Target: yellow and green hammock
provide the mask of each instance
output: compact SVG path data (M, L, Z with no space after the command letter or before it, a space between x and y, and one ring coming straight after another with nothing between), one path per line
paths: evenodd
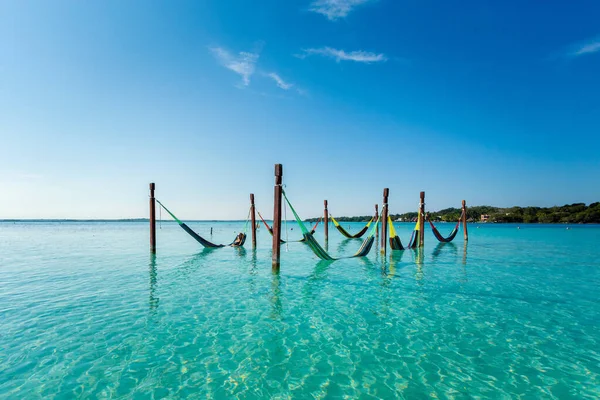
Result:
M405 248L396 232L390 216L388 216L389 238L390 248L393 250L398 250L413 249L417 247L420 228L419 220L418 218L408 244Z
M346 231L330 213L330 215L331 219L334 225L339 232L344 236L349 239L360 238L366 233L371 224L375 218L374 216L358 233L357 233L353 235Z

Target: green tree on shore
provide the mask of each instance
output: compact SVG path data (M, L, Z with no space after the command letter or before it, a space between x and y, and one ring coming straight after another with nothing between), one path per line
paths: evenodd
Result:
M600 223L600 202L596 202L588 205L584 203L577 203L545 208L537 207L522 207L516 206L508 208L504 208L489 206L475 206L467 208L467 220L475 222L479 222L482 215L489 215L488 222L507 223ZM430 218L434 221L456 222L460 217L461 213L461 209L457 208L448 208L430 213ZM409 212L407 213L390 215L392 220L413 221L417 218L417 212ZM335 218L339 221L348 222L365 222L371 219L371 216L359 216L355 217L343 217ZM312 218L307 221L316 221L318 218Z

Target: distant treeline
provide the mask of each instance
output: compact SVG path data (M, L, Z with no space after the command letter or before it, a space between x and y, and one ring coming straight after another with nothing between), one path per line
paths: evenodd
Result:
M586 206L586 203L576 203L568 205L545 208L541 207L517 207L504 208L489 206L479 206L467 207L467 219L472 222L480 222L482 214L488 216L488 222L509 223L600 223L600 202L596 202ZM432 220L451 222L457 221L460 217L461 213L461 209L455 208L448 208L442 210L429 213ZM417 212L411 212L402 214L394 214L390 215L392 220L411 221L415 221L417 217ZM370 220L372 216L360 216L356 217L343 217L335 218L339 221L350 222L365 222ZM318 218L312 218L307 221L316 221Z

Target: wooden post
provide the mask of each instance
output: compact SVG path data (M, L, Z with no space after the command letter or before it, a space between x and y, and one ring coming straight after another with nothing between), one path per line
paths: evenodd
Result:
M329 224L328 211L328 201L326 200L324 200L324 238L327 243L328 239L328 228Z
M463 215L462 220L463 224L464 238L465 241L468 241L467 221L467 215L466 201L464 200L462 200L462 211Z
M387 229L388 209L388 203L389 189L384 187L383 194L382 216L381 227L381 252L385 257L387 250L387 235L388 227Z
M425 229L424 225L425 221L424 222L425 204L425 192L421 191L423 192L420 192L420 196L419 215L418 215L420 231L419 232L419 243L418 247L423 247L424 245L424 233Z
M154 255L156 252L156 230L155 195L155 183L149 183L150 193L150 198L149 202L150 214L150 252Z
M275 175L274 198L273 226L272 228L273 232L272 253L272 268L274 272L279 272L280 266L280 249L281 231L282 189L282 183L283 169L282 164L275 164Z
M256 220L255 205L254 194L250 194L251 209L250 212L252 227L252 246L254 250L256 247Z
M376 222L379 215L378 208L378 204L375 204L375 220ZM376 237L379 237L379 228L380 230L379 226L376 231Z

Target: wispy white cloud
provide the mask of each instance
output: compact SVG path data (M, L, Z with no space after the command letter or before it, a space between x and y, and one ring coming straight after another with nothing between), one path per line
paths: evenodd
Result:
M338 62L343 61L351 61L365 63L385 62L387 58L383 53L375 53L364 51L355 51L347 52L343 50L340 50L329 47L324 47L322 48L318 48L304 49L302 54L297 57L304 58L309 55L320 55L332 58Z
M372 1L373 0L314 0L310 6L310 11L316 12L325 16L331 21L346 17L354 8L365 3Z
M259 53L241 52L237 55L234 55L225 49L220 47L209 48L217 60L222 66L240 75L244 86L248 86L250 83L250 79L255 71L255 66L259 58Z
M293 84L284 81L277 73L272 72L265 75L269 77L275 81L278 87L284 90L288 90L294 86Z
M573 50L570 52L570 56L575 57L592 54L600 51L600 37L595 38L584 43L581 43L576 46L573 46Z

